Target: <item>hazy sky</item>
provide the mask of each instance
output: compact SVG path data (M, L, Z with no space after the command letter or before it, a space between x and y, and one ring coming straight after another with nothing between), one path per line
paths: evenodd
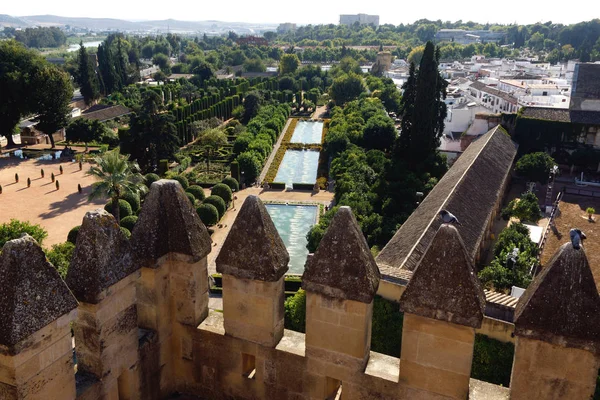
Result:
M300 24L338 23L340 14L364 13L380 15L380 22L396 24L413 22L422 18L434 20L440 19L445 21L470 20L478 22L518 23L522 24L551 21L567 24L600 17L600 7L593 6L594 0L572 0L568 2L543 2L527 0L516 0L468 1L460 2L443 0L411 1L326 0L322 1L242 0L217 1L205 0L187 0L171 2L140 0L105 0L98 2L79 2L60 0L51 1L45 0L2 0L0 7L0 13L18 16L48 14L76 17L102 17L135 20L167 19L192 20L213 20L243 22L264 22L269 23L292 22Z

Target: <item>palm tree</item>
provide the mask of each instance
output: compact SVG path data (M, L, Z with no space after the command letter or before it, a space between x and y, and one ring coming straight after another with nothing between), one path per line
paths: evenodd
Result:
M138 194L142 189L143 176L139 172L139 165L135 162L129 162L129 157L120 154L118 149L104 153L102 156L95 158L96 165L91 167L87 174L96 178L97 182L93 183L91 192L88 197L89 200L108 197L112 200L113 214L120 225L120 220L119 199L126 194L133 193Z

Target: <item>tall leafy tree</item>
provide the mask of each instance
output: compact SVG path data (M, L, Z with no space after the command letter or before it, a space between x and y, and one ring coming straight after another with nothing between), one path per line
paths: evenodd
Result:
M82 42L81 41L78 56L78 65L77 82L80 86L80 90L86 104L89 105L99 98L100 95L99 90L99 84L94 67L90 61L88 53Z
M54 133L68 125L71 117L71 108L69 104L73 94L73 88L69 76L55 67L49 65L44 68L40 69L34 78L36 82L36 89L34 97L34 109L38 111L36 128L43 132L47 133L50 139L52 147L55 147Z
M99 45L97 54L98 58L98 66L100 74L102 90L104 95L108 95L122 86L120 82L121 78L117 72L115 65L115 60L112 49L104 43Z
M44 60L34 52L27 49L21 44L13 40L0 41L0 91L2 99L0 102L0 135L5 136L10 147L15 145L12 135L16 126L23 117L34 112L34 106L33 95L35 91L35 87L33 77L38 69L42 68Z
M215 156L220 148L226 144L227 144L227 137L222 129L215 128L211 129L208 129L201 132L196 142L204 149L207 166L207 173L211 172L210 171L210 161L215 158Z

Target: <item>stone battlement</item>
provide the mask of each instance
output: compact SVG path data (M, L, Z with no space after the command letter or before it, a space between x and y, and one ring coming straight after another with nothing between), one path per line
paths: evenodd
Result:
M520 299L515 311L516 348L510 389L470 379L475 333L484 320L485 296L458 230L451 225L440 225L398 302L404 316L400 359L370 351L373 300L380 282L380 271L349 207L340 207L314 256L308 260L302 284L306 292L306 334L284 330L284 276L290 258L262 202L253 195L245 201L215 263L223 276L223 312L208 311L207 256L211 250L211 238L177 181L163 180L153 183L130 240L125 239L112 215L100 210L86 214L78 236L74 257L64 282L35 241L27 236L6 243L0 256L0 399L116 400L165 399L179 393L201 399L543 399L589 399L593 393L600 364L600 298L584 251L565 243Z

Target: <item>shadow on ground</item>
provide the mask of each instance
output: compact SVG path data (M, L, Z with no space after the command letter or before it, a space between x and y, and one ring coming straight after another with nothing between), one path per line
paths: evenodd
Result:
M50 219L59 216L63 213L86 203L89 203L90 207L95 206L99 207L105 205L106 200L102 199L98 199L91 202L88 201L88 194L89 194L91 185L84 187L81 194L77 192L71 193L65 198L59 201L50 204L48 208L49 210L39 215L40 218L45 219ZM55 191L51 191L50 193Z

